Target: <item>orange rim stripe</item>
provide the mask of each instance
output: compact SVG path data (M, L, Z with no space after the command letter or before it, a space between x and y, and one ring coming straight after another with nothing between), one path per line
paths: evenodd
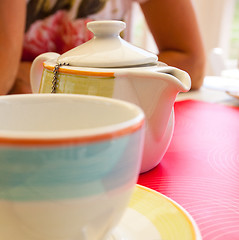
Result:
M108 140L125 135L132 133L136 131L141 128L144 123L144 119L142 121L132 126L113 132L102 134L85 137L75 137L67 138L65 137L48 139L44 138L43 139L39 138L14 138L0 137L0 145L29 146L42 146L63 145L74 145L84 143L89 143L101 141Z
M60 68L59 68L58 72L63 73L79 75L92 76L101 76L110 77L114 77L114 72L95 72L89 71L75 70L62 67ZM47 65L44 63L43 62L44 68L45 68L51 71L53 71L54 67L52 66Z

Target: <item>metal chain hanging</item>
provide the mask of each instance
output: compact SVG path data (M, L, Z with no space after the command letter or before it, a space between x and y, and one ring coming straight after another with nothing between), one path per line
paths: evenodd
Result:
M56 93L57 84L58 82L58 78L57 80L58 76L59 68L62 66L69 66L69 63L65 63L66 62L62 63L57 63L54 68L53 70L53 74L52 87L51 93Z

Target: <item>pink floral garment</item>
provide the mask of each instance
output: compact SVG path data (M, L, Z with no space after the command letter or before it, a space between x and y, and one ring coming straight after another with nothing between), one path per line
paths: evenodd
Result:
M56 52L61 54L76 46L77 46L87 41L92 37L92 33L86 30L85 26L88 20L82 20L71 22L65 11L58 11L57 13L47 19L43 21L38 21L34 24L31 27L25 36L23 50L22 61L31 61L37 56L42 53L47 52Z
M46 52L56 52L61 54L91 39L93 35L86 27L87 22L94 20L107 19L123 20L132 3L131 0L27 0L28 8L28 14L32 14L30 17L31 21L28 21L23 45L22 61L31 61L40 54ZM146 0L136 0L141 2Z

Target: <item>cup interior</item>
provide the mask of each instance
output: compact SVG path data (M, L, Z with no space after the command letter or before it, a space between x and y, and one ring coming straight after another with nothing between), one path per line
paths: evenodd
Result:
M61 134L62 135L89 135L93 134L113 131L128 127L142 121L143 117L143 113L140 108L130 103L119 100L94 96L67 94L28 94L24 95L20 95L4 96L0 97L0 110L1 114L0 121L0 134L7 135L13 135L15 134L25 136L33 135L36 136L50 135L52 136Z

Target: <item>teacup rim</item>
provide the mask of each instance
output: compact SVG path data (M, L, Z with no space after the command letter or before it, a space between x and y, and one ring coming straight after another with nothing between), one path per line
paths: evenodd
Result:
M102 126L91 129L85 129L58 131L60 132L52 131L43 132L35 131L28 132L24 131L0 130L0 144L27 145L43 145L76 144L92 142L99 141L108 140L125 135L132 133L138 130L143 127L145 120L145 116L143 110L137 105L123 100L104 97L100 96L73 94L63 93L59 94L37 93L32 94L21 94L0 96L0 102L4 100L12 99L27 98L41 98L45 99L49 98L70 98L85 99L95 101L99 101L106 102L114 104L119 104L129 108L135 111L136 115L131 119L124 121L120 123L116 123L108 126Z

